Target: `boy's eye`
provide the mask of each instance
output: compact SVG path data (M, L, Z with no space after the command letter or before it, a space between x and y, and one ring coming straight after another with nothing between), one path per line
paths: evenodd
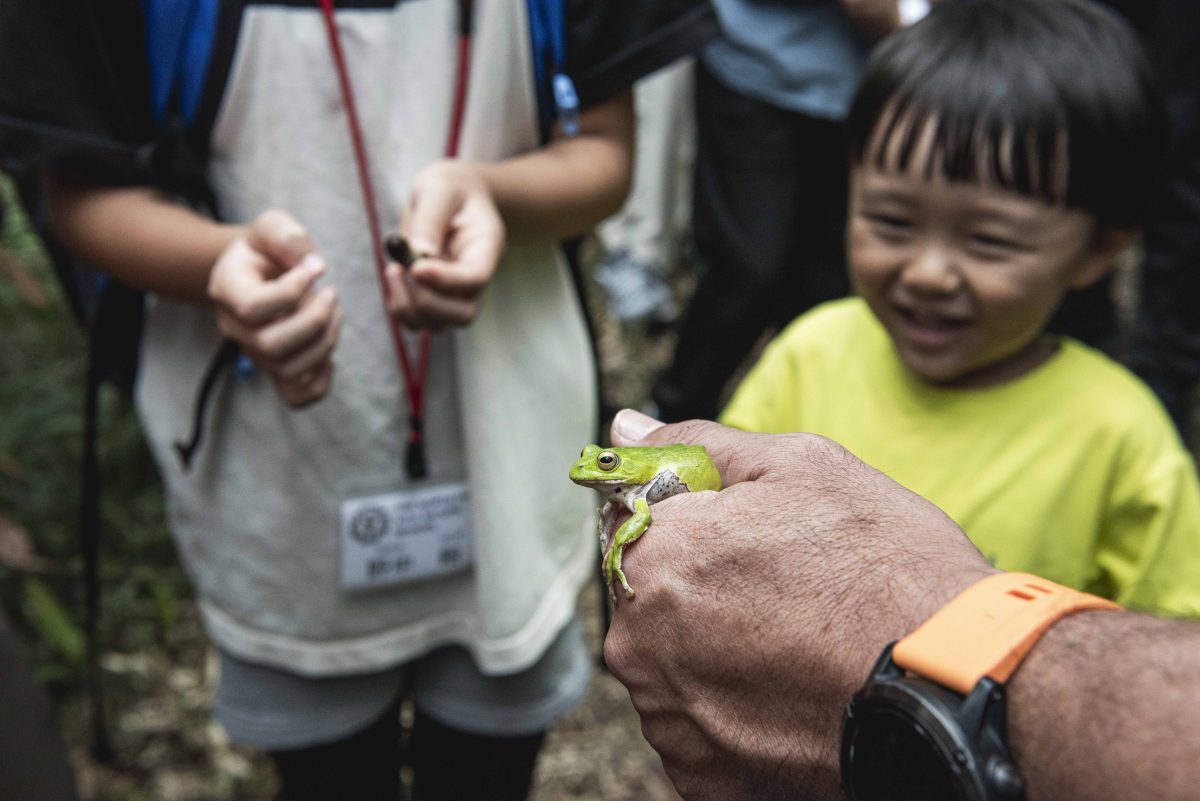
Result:
M893 214L868 212L863 214L864 218L879 232L885 235L897 236L906 234L912 229L912 223L908 218Z
M1024 249L1020 243L1009 238L986 234L975 234L970 237L970 248L983 258L998 258L1014 254Z

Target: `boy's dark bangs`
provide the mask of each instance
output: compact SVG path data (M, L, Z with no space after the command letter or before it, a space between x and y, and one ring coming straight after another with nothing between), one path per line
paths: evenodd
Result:
M851 144L855 163L869 163L883 170L909 171L920 160L924 178L990 185L1059 206L1068 203L1070 161L1067 134L1069 125L1057 98L1025 80L1023 87L997 85L998 75L977 69L955 69L945 63L936 75L896 77L893 85L864 86L856 111L863 119L852 121L851 131L862 132ZM1003 98L1003 92L1019 91L1022 103ZM868 92L877 95L876 103L869 103Z
M1052 204L1086 210L1103 226L1135 226L1146 219L1167 148L1166 110L1133 31L1111 12L1088 0L958 0L938 4L925 20L883 39L872 55L846 121L854 163L907 171L919 163L929 176L993 186Z

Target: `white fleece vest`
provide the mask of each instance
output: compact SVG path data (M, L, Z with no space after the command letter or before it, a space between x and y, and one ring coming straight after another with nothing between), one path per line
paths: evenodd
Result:
M592 497L567 482L566 469L596 429L594 370L583 318L564 263L551 239L512 240L473 326L435 337L427 393L426 432L433 479L465 479L471 488L476 564L467 572L397 588L350 592L338 588L338 508L343 498L405 486L402 463L407 421L406 400L384 318L340 92L319 9L264 5L245 12L233 66L212 137L211 175L223 219L246 222L270 207L287 209L307 227L330 268L323 282L337 287L345 315L331 396L305 411L288 410L265 375L223 380L209 409L208 436L190 471L184 473L170 444L188 433L196 386L220 340L211 311L163 299L151 301L137 402L168 489L169 517L181 557L195 581L207 630L220 647L242 657L312 676L367 671L406 661L438 645L457 641L470 649L485 673L521 671L536 659L572 614L578 590L593 568ZM408 0L391 9L342 10L337 17L370 153L384 230L395 228L413 174L443 154L450 119L456 52L456 0ZM475 34L461 156L495 161L537 147L536 107L524 0L476 1Z

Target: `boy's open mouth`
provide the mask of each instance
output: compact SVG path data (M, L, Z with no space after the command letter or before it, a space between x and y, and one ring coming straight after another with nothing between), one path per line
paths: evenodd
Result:
M894 305L897 316L903 325L905 335L917 344L934 347L945 344L970 325L970 320L964 317L951 315L903 306Z
M965 317L930 311L897 306L899 313L908 321L918 326L933 328L959 328L964 327L970 323Z

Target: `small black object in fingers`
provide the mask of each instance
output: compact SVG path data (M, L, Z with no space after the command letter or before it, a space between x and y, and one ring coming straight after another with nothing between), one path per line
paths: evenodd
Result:
M412 266L415 262L425 258L431 258L436 254L412 249L405 238L393 233L384 240L384 248L389 257L402 265L406 269Z
M384 239L384 248L389 258L399 263L405 268L409 268L415 260L415 255L405 239L397 234L391 234Z

